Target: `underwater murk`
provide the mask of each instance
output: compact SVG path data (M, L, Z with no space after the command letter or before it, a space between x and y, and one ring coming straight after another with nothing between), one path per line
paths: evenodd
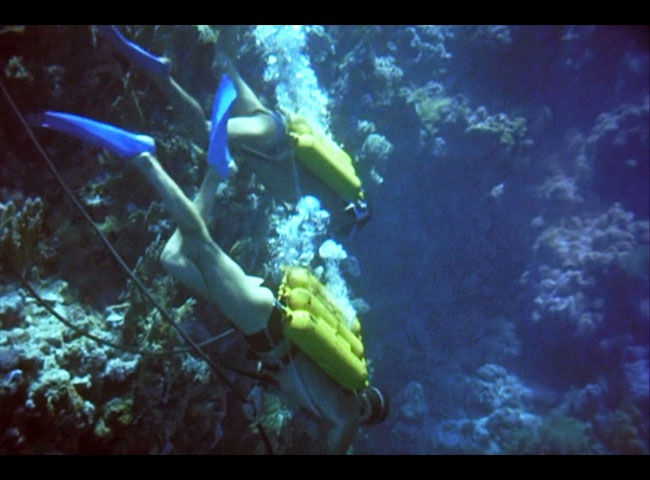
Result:
M270 110L300 113L350 156L371 213L364 221L347 222L346 202L322 188L317 178L301 165L270 177L233 156L210 201L215 213L209 224L210 236L249 274L277 283L286 264L307 266L330 291L347 318L360 320L370 380L390 396L390 414L381 424L360 426L348 454L649 454L649 321L649 46L648 26L117 26L124 38L153 55L168 58L166 75L196 102L198 115L183 110L156 80L106 39L106 26L0 26L0 452L4 454L281 454L322 452L321 420L296 409L248 375L212 367L182 339L179 329L215 362L253 373L257 364L242 334L232 329L221 308L188 289L162 267L159 255L177 226L152 187L118 155L98 145L33 125L42 112L69 112L152 137L158 162L192 199L209 167L208 146L199 132L210 115L227 57ZM131 278L107 247L112 246L135 276ZM273 162L265 162L266 170L281 172Z

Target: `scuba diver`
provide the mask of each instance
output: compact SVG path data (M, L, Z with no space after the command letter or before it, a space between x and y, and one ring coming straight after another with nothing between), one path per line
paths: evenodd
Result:
M214 103L211 122L206 123L200 104L171 77L171 61L164 57L157 57L127 39L113 26L104 25L95 27L133 67L141 71L152 80L165 95L176 112L190 128L193 140L201 147L205 147L207 131L209 135L208 163L225 179L229 174L229 168L246 169L255 173L272 197L282 199L292 198L291 183L286 180L293 177L298 192L302 190L300 183L306 184L304 189L332 205L333 219L341 218L344 228L353 232L370 218L370 212L360 180L349 155L301 116L293 113L282 114L267 107L242 78L228 56L221 52L217 53L217 60L224 72ZM296 162L300 164L312 174L299 178ZM343 200L344 207L339 209L332 196ZM238 158L236 162L232 159L231 152ZM206 181L219 180L209 176Z
M283 280L276 294L261 278L249 275L213 240L208 228L219 181L227 175L232 153L239 157L248 154L260 160L255 170L268 169L276 178L291 172L290 156L294 155L332 189L350 203L350 210L359 220L366 220L368 212L360 182L348 156L332 142L317 134L305 120L297 116L288 117L287 126L279 115L264 106L229 61L225 61L226 70L215 99L211 124L202 131L209 133L208 168L196 198L192 202L162 167L155 156L155 143L151 137L132 133L107 124L70 114L50 111L30 116L30 123L68 134L110 150L139 171L154 188L177 227L161 253L161 260L168 273L209 302L215 304L233 326L241 331L258 360L258 371L271 379L269 388L280 394L292 409L303 409L325 422L328 426L323 450L327 453L346 453L354 440L360 424L381 423L389 414L389 399L383 392L370 384L358 319L350 324L317 278L305 267L285 267ZM127 40L113 27L102 27L103 32L133 64L157 79L156 84L165 85L163 91L177 99L189 97L172 79L169 61L152 55ZM283 174L278 173L278 165L284 166ZM195 111L191 104L184 112Z
M295 178L296 190L302 190L300 183L306 183L306 189L321 199L331 197L332 192L345 201L343 212L347 218L346 222L356 227L363 224L369 219L370 211L365 199L361 181L357 175L351 159L341 148L312 126L305 117L295 114L283 115L266 107L242 78L228 57L219 54L219 60L225 71L215 102L214 112L224 111L227 119L227 141L226 156L217 158L208 151L208 160L223 177L227 177L227 166L222 159L231 160L230 151L235 153L238 168L250 168L259 178L273 198L291 198L289 178ZM296 160L313 174L299 179ZM227 102L234 102L228 112L228 103L217 105L222 98ZM219 144L212 135L210 145L211 149Z

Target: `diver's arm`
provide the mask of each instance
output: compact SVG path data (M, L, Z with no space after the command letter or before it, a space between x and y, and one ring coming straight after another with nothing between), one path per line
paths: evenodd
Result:
M193 140L200 146L205 147L208 142L209 130L203 110L197 100L186 92L171 76L149 75L163 93L164 93L174 109L180 115L191 125L190 129Z

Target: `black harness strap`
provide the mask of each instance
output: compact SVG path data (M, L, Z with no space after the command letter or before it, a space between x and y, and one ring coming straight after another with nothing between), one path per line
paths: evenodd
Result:
M277 306L274 306L266 328L250 335L244 337L252 349L257 353L267 353L277 346L284 338L282 324L283 312L281 308Z

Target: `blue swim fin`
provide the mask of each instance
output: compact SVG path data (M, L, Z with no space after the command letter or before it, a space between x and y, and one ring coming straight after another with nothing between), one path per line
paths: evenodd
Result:
M170 76L172 67L171 62L168 58L155 56L135 43L130 41L123 36L115 26L109 25L96 25L96 29L101 34L112 44L114 48L130 61L133 66L155 75L166 76Z
M155 152L155 142L152 137L127 131L108 124L84 117L62 112L47 111L40 114L28 115L27 119L30 124L51 129L66 134L73 136L79 139L104 148L122 157L131 157L146 152Z
M232 106L237 97L237 91L231 78L226 74L224 74L218 88L213 106L209 148L208 151L208 163L214 167L221 175L225 179L228 174L228 165L232 158L228 146L228 141L227 124L230 114Z

